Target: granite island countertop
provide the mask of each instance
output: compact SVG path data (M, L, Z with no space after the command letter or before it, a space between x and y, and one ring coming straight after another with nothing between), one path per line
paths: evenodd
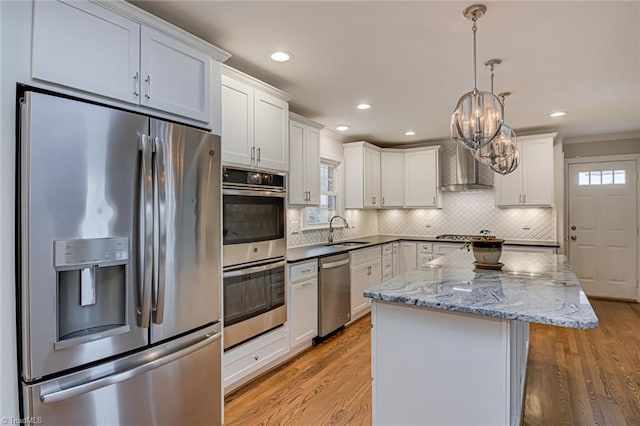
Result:
M569 268L566 256L545 253L523 252L503 252L500 261L505 264L502 271L474 269L472 252L456 251L365 291L364 296L375 300L435 309L573 328L594 328L598 326L598 320L574 272Z
M287 251L286 259L290 263L295 262L342 253L363 248L400 241L430 242L439 243L453 243L462 244L464 241L456 240L440 239L433 236L409 236L387 235L373 235L371 236L361 237L340 241L336 241L335 245L320 244L290 248ZM558 248L559 244L555 241L525 240L506 240L504 245ZM338 244L347 241L358 241L366 243L355 246L343 247L338 246Z

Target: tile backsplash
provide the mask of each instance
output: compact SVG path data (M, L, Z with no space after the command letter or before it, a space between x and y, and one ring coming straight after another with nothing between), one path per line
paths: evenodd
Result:
M435 236L441 234L476 234L483 229L489 229L492 234L506 239L556 241L556 211L552 208L497 208L494 204L494 191L478 191L476 192L443 193L443 209L405 209L383 210L345 210L345 216L351 227L350 229L338 228L334 234L335 240L350 239L372 235L425 236ZM328 230L301 230L301 208L288 208L287 246L294 247L325 243L327 239Z
M374 210L354 210L350 209L345 211L345 217L349 224L350 228L336 228L334 232L334 239L337 241L347 239L351 239L378 234L378 213ZM301 208L289 208L287 212L287 218L288 222L287 231L287 244L288 248L325 243L328 241L328 229L310 230L301 230ZM340 221L335 224L343 224Z
M381 210L378 214L378 233L384 235L388 234L410 236L435 236L441 234L476 234L483 229L489 229L492 234L507 239L556 241L556 216L553 208L497 208L494 204L494 191L466 192L443 193L443 209L413 209Z

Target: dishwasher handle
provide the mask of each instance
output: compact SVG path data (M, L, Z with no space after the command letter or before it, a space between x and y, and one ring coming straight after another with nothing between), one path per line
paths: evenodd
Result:
M346 259L344 260L333 262L322 264L322 269L330 269L349 264L349 259Z

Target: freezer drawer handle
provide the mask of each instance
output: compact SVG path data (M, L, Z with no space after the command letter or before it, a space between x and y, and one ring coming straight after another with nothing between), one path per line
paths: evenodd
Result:
M202 340L183 349L166 356L122 372L117 373L95 380L86 382L74 387L58 390L45 394L41 394L40 399L43 404L51 404L84 394L104 387L124 381L172 362L197 351L215 341L220 340L222 333L213 334L206 334Z
M349 259L347 259L345 260L339 261L322 264L322 269L329 269L337 267L344 265L349 264Z

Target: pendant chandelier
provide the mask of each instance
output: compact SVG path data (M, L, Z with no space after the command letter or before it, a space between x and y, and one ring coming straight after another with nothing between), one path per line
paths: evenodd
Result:
M487 7L481 4L477 4L467 7L463 12L463 16L473 22L473 58L474 86L472 90L466 93L459 99L451 116L451 138L461 146L469 149L476 150L486 145L499 134L503 119L503 106L499 98L492 93L478 90L477 85L476 56L476 42L477 20L485 14Z
M474 151L474 155L477 160L488 165L494 171L503 175L510 173L516 170L519 164L519 152L517 148L517 139L515 131L503 122L497 135L490 143L479 149ZM494 68L501 63L501 59L492 59L484 63L489 68L491 72L491 92L494 92ZM497 94L504 108L505 98L511 94L510 92L504 92Z

